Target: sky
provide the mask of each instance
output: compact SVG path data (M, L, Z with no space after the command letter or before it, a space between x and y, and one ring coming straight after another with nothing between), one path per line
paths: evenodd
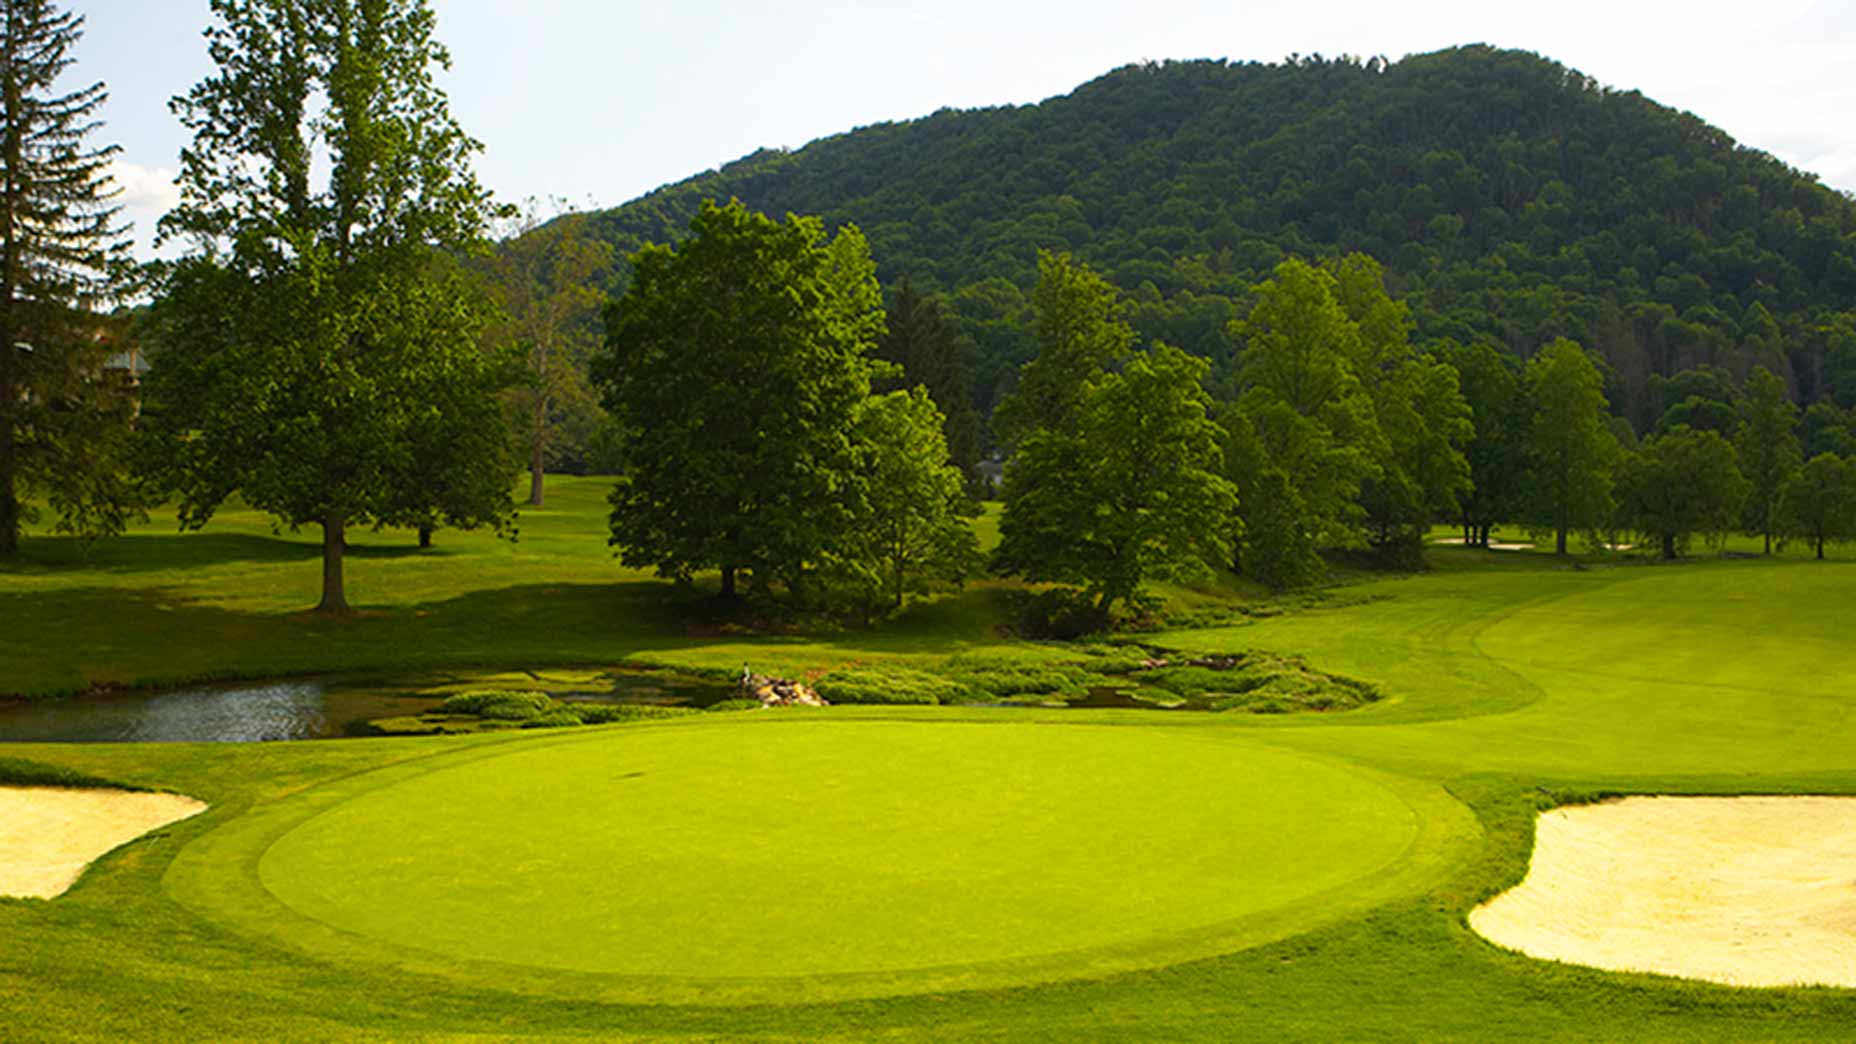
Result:
M1562 0L1549 4L1359 0L1038 0L888 0L758 3L717 0L431 0L454 67L442 80L458 122L486 146L476 162L480 178L504 201L563 199L573 209L615 205L766 147L791 147L867 124L924 116L939 109L1030 103L1060 95L1116 67L1143 60L1207 58L1276 61L1292 53L1399 57L1472 42L1536 51L1614 86L1693 113L1841 189L1856 191L1856 4L1846 0L1688 0ZM123 146L115 172L144 257L156 220L176 199L172 181L186 135L166 103L211 71L200 32L211 20L207 0L63 0L89 20L70 80L107 83L112 93L97 140Z

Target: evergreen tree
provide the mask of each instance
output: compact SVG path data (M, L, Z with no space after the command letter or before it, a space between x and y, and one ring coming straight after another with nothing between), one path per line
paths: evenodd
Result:
M59 514L58 529L87 537L120 531L139 506L135 486L127 477L128 432L135 403L125 381L106 371L109 322L98 313L110 300L117 268L125 262L128 248L107 166L118 149L88 144L107 94L102 83L60 94L56 83L75 60L72 53L83 34L84 19L47 0L9 0L0 7L0 559L14 556L28 512L26 497L43 496Z
M1519 369L1514 357L1484 342L1464 346L1448 340L1430 347L1431 353L1457 371L1462 394L1469 406L1475 434L1463 451L1470 469L1470 490L1459 499L1465 545L1488 547L1492 527L1519 516L1526 492L1525 463L1527 415Z
M1783 380L1762 367L1755 370L1746 383L1746 393L1734 438L1741 467L1751 485L1740 526L1746 533L1764 537L1765 553L1770 554L1777 525L1778 502L1785 486L1802 465L1802 450L1795 433L1800 414L1788 395Z
M734 202L722 207L708 201L693 222L691 236L674 247L651 245L632 256L632 285L607 310L607 344L593 368L621 433L622 476L611 497L611 539L626 565L654 567L662 575L686 579L699 569L720 569L722 596L735 597L737 575L746 570L758 584L798 581L806 565L826 555L851 522L856 504L842 492L855 462L852 439L859 406L868 395L873 368L868 355L883 332L885 316L866 242L853 225L828 240L820 220L793 216L782 224Z
M511 515L505 418L498 397L509 370L479 348L487 305L446 256L482 249L493 206L468 165L479 146L454 121L433 76L448 64L426 0L212 0L217 21L206 36L216 71L173 105L195 138L182 155L181 205L164 220L164 235L187 239L191 253L169 271L154 313L163 352L148 384L151 422L180 493L183 526L201 527L232 492L291 526L320 525L323 536L323 613L347 612L343 560L349 526L442 516L458 525L507 525Z
M939 299L920 295L906 277L897 286L887 312L887 331L876 351L877 358L897 365L901 375L877 380L878 392L923 387L945 419L944 432L949 459L961 472L969 488L977 486L981 436L978 416L973 406L966 359L971 343L958 333Z

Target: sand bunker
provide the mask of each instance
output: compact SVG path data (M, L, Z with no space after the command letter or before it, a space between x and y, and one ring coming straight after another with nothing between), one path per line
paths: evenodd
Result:
M1691 798L1654 796L1555 810L1540 816L1532 864L1522 884L1472 912L1469 924L1490 940L1532 956L1620 971L1645 971L1744 986L1821 985L1856 987L1856 798L1818 797Z
M72 886L89 863L121 845L150 831L201 812L208 806L192 798L168 793L146 793L107 789L73 789L42 787L0 787L0 897L53 898Z
M1535 544L1530 543L1504 542L1492 541L1486 546L1488 550L1509 551L1532 550ZM1432 541L1433 544L1443 545L1462 546L1466 541L1460 537L1452 537L1450 538L1439 538Z

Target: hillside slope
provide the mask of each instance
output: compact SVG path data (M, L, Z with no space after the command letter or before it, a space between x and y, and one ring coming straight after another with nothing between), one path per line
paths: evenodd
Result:
M1594 347L1612 364L1617 405L1644 420L1649 376L1707 362L1742 371L1758 363L1782 372L1803 402L1824 394L1827 357L1855 358L1856 203L1766 154L1737 146L1723 131L1633 93L1612 90L1535 54L1473 46L1387 62L1311 58L1268 64L1197 61L1127 66L1040 105L961 111L859 129L788 152L764 151L592 217L593 225L622 252L678 235L702 198L735 196L763 211L809 213L864 228L886 283L903 276L950 296L977 344L977 405L987 409L1028 349L1017 321L1040 248L1074 251L1127 292L1138 329L1218 360L1233 353L1224 325L1282 257L1361 250L1380 258L1420 319L1420 337L1491 338L1523 354L1562 334Z

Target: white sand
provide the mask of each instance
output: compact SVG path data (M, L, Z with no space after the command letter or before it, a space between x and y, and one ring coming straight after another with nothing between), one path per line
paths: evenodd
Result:
M208 806L192 798L168 793L145 793L106 789L73 789L42 787L0 787L0 896L52 898L69 889L92 861L145 833L196 814Z
M1491 542L1486 547L1491 550L1515 551L1533 549L1534 544L1530 543ZM1432 543L1443 545L1454 545L1459 546L1465 544L1465 539L1458 537L1435 539Z
M1469 924L1489 940L1532 956L1620 971L1645 971L1743 986L1820 985L1856 987L1856 797L1650 797L1554 810L1541 816L1529 875L1520 885L1472 912Z

